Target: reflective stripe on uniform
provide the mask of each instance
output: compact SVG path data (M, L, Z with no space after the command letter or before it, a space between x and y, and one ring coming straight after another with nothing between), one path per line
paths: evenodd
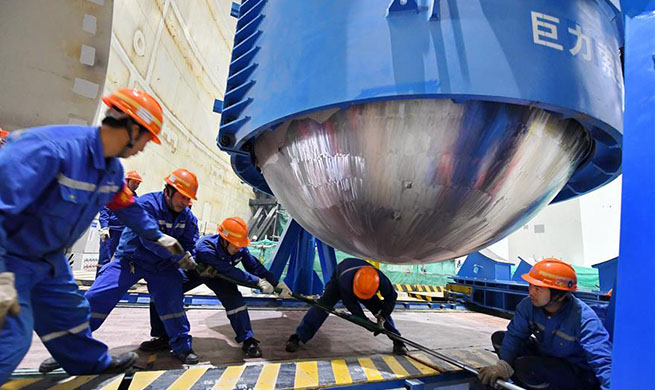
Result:
M556 331L555 332L555 336L556 335L563 339L568 341L575 342L576 340L576 338L575 337L565 333L563 331L559 330L558 330Z
M339 277L343 276L346 273L363 267L365 266L358 266L356 267L352 267L347 269L340 273Z
M228 316L231 315L235 314L242 311L246 310L247 308L244 304L243 306L227 311L226 313Z
M87 191L95 191L96 185L92 183L85 182L72 179L66 176L62 173L59 173L57 177L57 181L62 185L70 188Z
M120 187L115 185L102 185L104 186L100 186L98 192L103 193L114 193L119 191L120 189Z
M168 314L160 316L160 319L163 321L170 319L182 317L186 316L184 311L181 312Z
M96 313L92 312L90 316L91 318L104 319L108 317L108 314L98 313Z
M53 332L43 336L41 336L41 339L44 343L60 337L64 336L68 334L73 334L81 332L89 328L89 321L70 329L61 331Z

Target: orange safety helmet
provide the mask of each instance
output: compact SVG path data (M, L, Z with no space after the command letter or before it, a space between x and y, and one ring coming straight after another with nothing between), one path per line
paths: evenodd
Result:
M114 93L102 97L103 101L107 106L116 108L128 115L148 130L153 135L152 140L157 144L162 144L158 136L161 131L163 120L163 112L161 106L154 97L143 91L136 89L120 88Z
M250 241L248 235L248 227L242 218L238 217L228 217L220 225L218 230L220 236L230 243L238 247L245 247L249 245Z
M4 130L1 127L0 130L0 138L6 138L9 134L9 132Z
M574 268L570 265L556 258L548 258L538 262L530 269L529 273L521 275L523 279L533 285L566 291L577 291L577 276Z
M189 171L185 169L177 169L165 178L166 183L170 185L185 196L193 200L197 200L196 195L198 187L198 181L196 175Z
M141 182L143 181L141 176L136 170L132 170L127 173L126 178L128 180L134 180L140 183Z
M372 298L378 291L380 282L380 278L377 270L371 266L363 266L355 273L353 281L353 289L354 293L358 298L366 300Z

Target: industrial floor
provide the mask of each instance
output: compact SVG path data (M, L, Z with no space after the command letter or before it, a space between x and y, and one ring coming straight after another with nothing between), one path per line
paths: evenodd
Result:
M90 390L95 389L161 390L168 389L272 389L313 388L377 383L381 386L407 380L444 377L449 389L480 389L480 385L469 376L462 376L460 369L419 352L410 350L410 357L391 356L392 342L384 336L373 337L369 332L339 318L330 316L314 339L294 354L284 351L285 342L305 314L305 309L251 309L250 314L255 337L261 341L263 358L246 359L239 345L234 340L234 335L223 309L214 307L190 307L187 313L191 324L194 351L202 358L198 366L184 366L167 352L147 354L137 350L139 343L150 338L147 305L121 305L114 310L103 325L94 335L108 345L112 354L135 350L140 357L135 367L141 370L128 379L120 375L67 378L62 373L46 376L34 375L35 368L50 355L36 336L30 350L16 372L29 375L25 379L4 385L3 389L20 389L45 388ZM506 328L507 320L464 310L400 310L393 314L394 320L404 336L473 367L480 367L494 363L496 359L491 351L490 336L495 330Z

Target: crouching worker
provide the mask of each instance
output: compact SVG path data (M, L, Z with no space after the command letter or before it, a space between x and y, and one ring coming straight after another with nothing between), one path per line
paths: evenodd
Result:
M219 227L219 234L204 237L196 243L196 259L199 264L212 266L204 271L202 278L195 270L185 271L184 292L188 291L204 283L214 292L223 305L232 327L236 334L236 342L243 343L242 349L248 357L261 357L262 353L259 343L254 337L247 308L242 295L235 284L220 278L213 278L217 274L222 274L238 282L249 284L257 284L264 293L274 293L274 286L282 290L280 298L291 298L291 292L284 282L281 282L256 259L250 253L247 247L249 245L248 228L245 222L239 217L232 217L224 220ZM167 336L159 316L155 307L151 303L151 334L154 338L141 344L140 349L148 352L168 348ZM243 264L245 271L236 267L239 263Z
M528 273L521 276L529 283L529 296L520 302L506 332L500 331L492 334L492 343L501 360L496 365L481 368L479 378L483 384L491 385L499 378L505 380L511 378L519 385L529 389L570 390L610 390L611 345L608 334L599 318L590 307L569 292L577 290L577 277L574 269L570 265L553 258L543 260L534 265Z
M395 306L397 294L390 280L381 272L362 259L348 258L339 263L336 270L327 284L322 297L316 302L332 309L340 299L346 308L354 315L362 318L366 318L360 303L373 313L377 319L378 326L383 327L389 331L399 335L400 333L395 327L394 323L390 316ZM312 307L303 318L295 333L287 340L286 351L291 352L297 351L300 342L307 343L315 334L328 316L328 313L318 308ZM393 340L393 352L401 356L407 354L407 348L401 341ZM378 291L385 300L380 300L377 295Z

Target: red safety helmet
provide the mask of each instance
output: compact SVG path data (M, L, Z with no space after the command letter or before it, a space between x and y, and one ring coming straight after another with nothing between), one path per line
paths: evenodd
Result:
M538 262L532 267L528 273L521 276L524 280L533 285L566 291L577 291L577 276L574 268L570 265L556 258L548 258Z

